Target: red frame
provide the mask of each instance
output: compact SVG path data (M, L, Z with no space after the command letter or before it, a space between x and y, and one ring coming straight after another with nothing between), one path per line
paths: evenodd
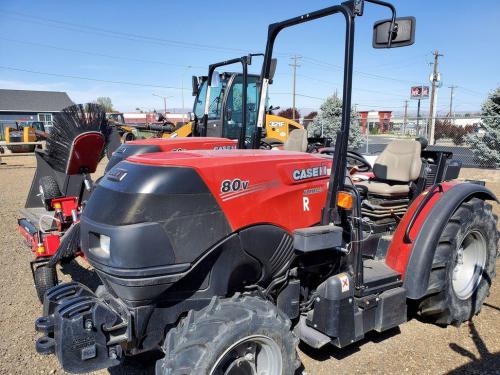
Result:
M32 234L27 231L19 224L18 229L19 233L23 236L28 243L30 247L36 258L52 256L57 250L59 246L60 242L60 237L59 233L42 233L42 241L43 251L39 251L39 238L38 233Z
M69 197L64 197L60 198L52 199L51 204L53 208L58 202L61 206L61 209L63 216L67 218L72 216L72 212L73 210L78 211L78 197L72 196L67 196Z

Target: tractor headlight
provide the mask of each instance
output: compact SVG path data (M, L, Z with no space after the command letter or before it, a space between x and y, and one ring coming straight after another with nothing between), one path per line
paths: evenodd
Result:
M91 233L91 239L90 252L96 256L100 258L108 259L110 256L110 237L102 234Z
M106 254L106 257L109 257L110 249L110 237L105 235L100 234L99 239L99 243L100 247L104 254L102 255Z

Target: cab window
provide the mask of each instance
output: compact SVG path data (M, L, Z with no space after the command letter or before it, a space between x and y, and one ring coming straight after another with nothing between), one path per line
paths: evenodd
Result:
M223 128L223 137L234 139L239 138L243 117L242 93L243 87L243 77L239 75L234 79L227 96L225 121ZM247 127L245 133L247 137L252 135L256 123L259 90L257 82L259 77L248 77L247 98Z
M222 80L218 87L211 87L209 104L208 119L219 119L221 116L221 109L224 91L226 83ZM202 84L198 95L196 99L194 111L193 111L198 118L202 118L204 114L204 109L207 90L207 81L205 80Z

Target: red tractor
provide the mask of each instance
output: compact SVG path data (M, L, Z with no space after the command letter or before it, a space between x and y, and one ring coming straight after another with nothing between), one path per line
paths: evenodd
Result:
M56 355L65 372L87 372L118 365L126 357L159 350L164 355L156 364L156 374L293 374L299 363L295 348L299 339L316 349L330 343L341 348L362 339L369 331L382 332L406 322L408 305L417 306L418 313L439 325L460 324L478 313L494 278L498 242L497 221L488 202L497 198L481 183L455 181L460 168L447 153L428 151L418 141L395 141L378 158L368 182L354 182L348 167L351 159L364 165L362 158L347 151L350 120L353 45L355 19L363 14L365 2L389 7L393 17L375 24L373 42L376 48L402 47L414 42L415 18L397 18L393 5L377 0L347 2L270 25L262 73L260 98L266 98L275 38L284 29L340 12L346 23L345 60L342 125L336 140L333 156L298 152L258 150L208 150L153 153L132 156L114 166L98 183L81 215L81 250L104 284L95 292L76 282L61 284L45 293L43 315L36 320L36 329L44 335L35 342L38 353ZM253 145L258 148L265 114L265 100L261 100Z

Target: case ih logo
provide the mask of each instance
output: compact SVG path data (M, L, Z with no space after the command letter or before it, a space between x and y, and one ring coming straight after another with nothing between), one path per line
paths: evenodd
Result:
M303 179L315 178L323 176L327 176L328 172L326 165L322 165L320 166L294 170L292 174L293 180L298 181L305 180Z

